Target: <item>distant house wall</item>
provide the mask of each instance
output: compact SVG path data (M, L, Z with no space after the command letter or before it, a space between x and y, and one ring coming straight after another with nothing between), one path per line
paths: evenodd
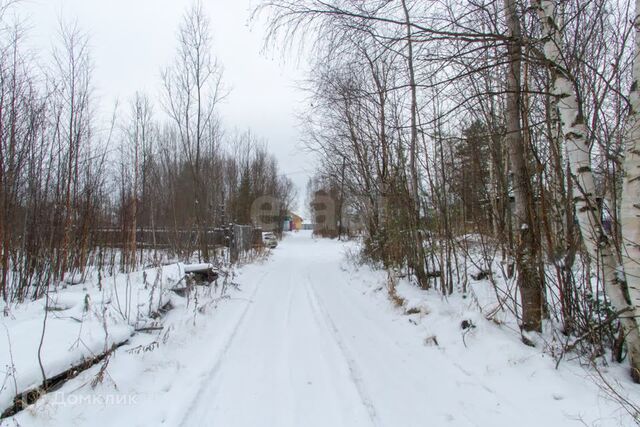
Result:
M302 230L303 226L303 218L296 214L291 212L289 212L285 218L283 225L283 231L297 231Z
M293 214L292 219L292 228L290 229L297 231L302 230L303 223L303 219L300 216Z

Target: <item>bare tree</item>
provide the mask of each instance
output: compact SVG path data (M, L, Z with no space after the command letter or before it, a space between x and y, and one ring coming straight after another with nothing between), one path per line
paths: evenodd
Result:
M66 156L62 189L64 200L63 238L60 258L56 269L58 277L63 277L69 265L69 255L72 236L73 218L73 204L78 193L79 167L79 160L83 149L88 145L90 132L91 63L88 50L88 37L81 31L77 25L69 26L61 23L61 47L54 54L56 70L59 76L57 91L60 124L57 134L61 148L66 144L65 150Z
M223 71L211 51L210 23L201 3L197 2L186 13L178 33L179 48L174 64L163 72L163 80L165 92L164 104L167 112L176 125L184 153L187 159L193 182L194 196L193 204L199 236L201 255L208 260L207 239L207 209L209 201L207 197L206 184L203 180L202 165L203 152L215 141L208 140L206 131L215 120L215 108L225 95L222 83Z

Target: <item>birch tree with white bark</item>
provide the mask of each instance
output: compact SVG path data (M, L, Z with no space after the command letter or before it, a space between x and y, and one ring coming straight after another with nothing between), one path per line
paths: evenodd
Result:
M627 333L627 339L630 344L630 352L636 381L640 382L640 331L637 324L640 314L640 56L640 0L635 0L636 11L634 23L635 34L634 57L632 72L632 83L629 98L629 112L626 125L625 136L626 151L623 166L624 171L620 218L622 233L622 256L624 272L632 310L627 316L632 316L637 323L633 324L629 321L626 329L635 328Z
M600 209L596 197L596 187L591 164L591 142L588 138L588 133L582 110L582 102L576 88L576 81L568 70L563 58L563 43L561 20L556 12L556 0L536 0L535 5L543 28L544 46L544 55L552 72L553 79L552 88L558 110L574 188L574 202L576 206L576 213L584 245L590 257L594 260L602 259L602 273L607 295L614 307L620 314L621 323L625 333L633 377L636 381L640 381L640 332L637 321L639 313L637 303L630 304L625 294L625 275L630 294L634 292L633 274L640 273L638 268L638 245L633 243L638 235L633 229L638 230L637 215L630 215L636 207L640 190L640 183L635 190L635 207L632 201L634 193L630 186L634 186L635 181L627 175L623 192L622 223L626 253L624 257L624 271L617 261L617 255L609 237L602 226ZM632 142L638 131L632 120L638 113L634 111L633 100L635 87L632 87L632 103L628 136ZM636 161L636 170L640 165L636 147L628 149L625 170L633 166L630 162ZM637 102L634 107L640 106Z

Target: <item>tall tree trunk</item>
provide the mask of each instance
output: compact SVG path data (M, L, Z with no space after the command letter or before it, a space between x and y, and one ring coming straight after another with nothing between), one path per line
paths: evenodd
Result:
M421 230L421 208L419 191L420 181L417 166L418 134L418 113L417 90L415 75L413 38L410 13L407 5L406 0L402 0L402 4L405 20L407 44L407 62L411 100L410 109L410 130L409 165L410 169L409 186L411 210L409 218L412 223L410 225L413 236L413 247L410 254L409 262L409 266L413 271L421 287L425 289L429 287L428 279L425 269L425 255L423 237Z
M640 270L638 263L640 253L636 242L640 242L640 222L637 202L640 196L640 185L639 179L640 160L638 142L640 135L639 121L640 99L637 86L640 75L640 61L634 61L634 81L631 94L632 102L627 133L629 145L625 162L626 179L624 183L622 207L622 225L625 238L623 261L630 292L633 296L634 303L630 305L625 294L624 274L619 274L617 257L609 236L603 230L599 206L596 199L595 183L591 167L590 144L575 80L562 63L562 38L555 11L555 0L537 0L536 4L543 29L545 40L544 53L555 78L553 84L553 93L556 98L573 183L574 200L578 222L585 248L592 259L602 258L605 291L616 311L622 312L621 323L626 337L631 365L631 374L636 382L640 381L640 333L636 319L639 314L637 308L639 302ZM636 18L636 54L640 51L638 33L638 21Z
M515 199L514 218L517 229L516 260L516 266L518 273L518 287L520 291L522 310L522 330L527 331L541 331L542 325L542 276L539 270L538 253L540 244L536 237L538 228L533 224L533 197L530 179L527 166L526 148L521 127L521 105L522 101L521 86L521 66L522 62L521 39L521 28L520 19L517 12L515 0L505 0L505 11L509 34L508 51L509 61L507 73L506 118L507 143L509 151L513 181L513 192Z
M640 0L636 0L636 15L634 23L635 35L635 53L632 71L633 77L630 95L630 107L625 136L626 150L624 164L624 176L621 206L621 225L623 238L622 245L622 260L631 304L633 311L628 314L628 328L634 328L633 332L626 332L630 357L632 361L632 372L635 380L640 382L640 335L637 320L640 315L640 86L640 60L638 56L640 52ZM632 324L631 320L635 320L635 324Z

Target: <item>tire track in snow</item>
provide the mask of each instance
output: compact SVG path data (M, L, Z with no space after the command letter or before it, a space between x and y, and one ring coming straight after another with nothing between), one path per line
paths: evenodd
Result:
M291 346L289 340L284 337L283 344L283 350L282 355L279 359L280 365L285 372L286 370L286 378L289 385L286 392L286 399L290 407L290 409L287 414L290 419L289 425L295 425L297 424L291 421L295 419L297 413L295 405L295 397L293 393L294 388L293 373L290 362ZM291 324L291 319L293 308L293 299L296 286L293 286L294 276L292 271L289 271L287 296L286 311L284 318L284 326L285 330L289 329Z
M355 361L350 355L343 340L340 335L338 329L333 320L319 298L312 284L311 279L308 273L305 287L307 298L312 309L312 313L315 320L319 325L322 323L338 347L347 365L349 371L349 375L355 387L362 404L365 408L370 419L373 425L377 427L381 426L374 403L365 387L360 371Z
M194 410L198 405L203 397L205 388L213 383L213 381L219 372L224 359L246 319L249 311L253 304L258 291L268 272L265 272L260 278L256 284L254 289L249 297L249 301L240 315L230 334L226 339L218 356L216 361L200 385L194 399L186 410L179 427L184 427L188 425L188 421L193 414Z
M285 318L285 324L288 326L290 323L291 314L293 309L293 296L295 288L295 286L292 286L291 282L293 281L293 275L294 274L290 273L289 278L290 283L289 290L287 293L286 313Z

